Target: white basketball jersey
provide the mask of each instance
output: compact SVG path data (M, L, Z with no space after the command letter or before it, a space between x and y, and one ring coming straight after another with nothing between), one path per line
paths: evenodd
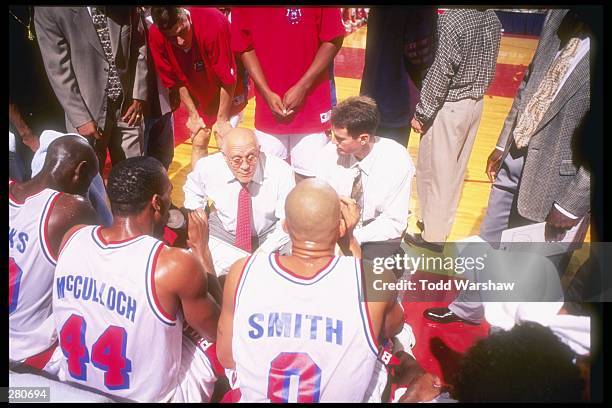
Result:
M243 271L236 290L232 348L241 394L241 401L255 402L361 402L372 375L377 356L377 348L361 292L362 273L359 261L351 257L334 257L327 266L310 279L299 277L278 264L278 254L258 254L250 258Z
M9 358L17 362L45 351L56 341L55 328L52 316L52 289L53 275L56 261L49 250L47 239L47 227L52 209L61 193L51 189L46 189L19 202L9 194Z
M101 235L99 226L88 226L80 229L69 238L59 256L53 287L53 306L60 346L65 357L60 364L59 380L77 382L113 395L138 401L156 402L171 400L178 383L178 371L181 363L182 317L172 317L167 315L160 306L155 292L154 272L158 256L164 244L155 238L145 235L118 242L106 242Z

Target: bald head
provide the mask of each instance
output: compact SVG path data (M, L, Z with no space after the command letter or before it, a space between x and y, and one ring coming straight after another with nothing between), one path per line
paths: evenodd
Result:
M257 140L253 131L249 129L237 127L230 130L224 138L223 147L222 149L225 154L233 150L243 148L245 147L250 148L257 148L258 146Z
M285 204L286 225L292 241L309 242L334 246L338 237L340 218L341 218L339 197L333 188L323 180L314 178L302 181L288 194Z
M93 149L83 137L76 135L66 135L58 138L49 144L41 173L51 175L60 189L65 192L73 194L85 194L93 178L98 173L98 159Z
M252 179L255 172L260 152L256 137L252 130L244 128L234 128L227 133L223 140L222 151L226 159L228 166L236 178L242 183L249 183Z

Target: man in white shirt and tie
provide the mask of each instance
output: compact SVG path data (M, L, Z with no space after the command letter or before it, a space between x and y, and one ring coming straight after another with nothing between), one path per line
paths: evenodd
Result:
M227 134L221 152L201 158L196 164L194 169L187 177L187 181L183 188L185 195L184 208L191 210L206 207L209 200L213 202L215 211L211 211L209 219L210 234L250 253L256 250L274 251L288 241L288 236L283 230L281 220L285 218L284 210L285 198L295 185L294 176L290 166L283 160L260 152L260 148L252 131L244 128L234 128Z
M362 247L362 255L364 259L393 256L400 248L401 239L406 228L409 214L409 204L412 179L415 173L415 167L405 147L390 139L376 137L375 133L380 121L380 114L374 100L365 96L348 98L333 108L331 120L333 136L332 141L323 150L320 156L316 176L326 181L342 196L349 196L356 200L361 210L361 219L354 232L354 236Z

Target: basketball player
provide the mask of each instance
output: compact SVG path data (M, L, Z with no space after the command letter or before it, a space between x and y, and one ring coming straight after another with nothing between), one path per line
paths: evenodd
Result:
M375 301L363 301L373 293L364 289L371 286L372 275L364 271L359 260L353 257L334 257L334 247L339 238L350 238L358 217L354 202L341 201L331 186L318 179L309 179L299 183L288 195L285 206L286 218L284 226L292 241L292 253L289 257L272 254L258 254L236 262L231 268L224 287L222 313L218 330L218 358L225 368L235 368L243 402L299 402L362 401L373 372L378 352L378 338L391 338L401 330L403 323L403 312L396 300L397 294L390 291L380 293ZM393 273L387 271L376 277L386 282L394 281Z
M189 215L189 244L193 252L184 249L167 247L158 239L168 218L172 186L161 163L150 157L129 158L114 166L109 176L107 188L114 222L110 227L76 225L64 237L53 284L53 308L62 355L59 372L59 380L75 382L118 397L147 402L209 402L216 378L211 365L200 346L183 335L184 322L206 340L215 341L219 307L208 293L208 283L214 276L208 243L207 219L203 210Z
M9 180L9 359L12 364L21 363L53 373L49 359L57 345L54 322L52 316L52 282L61 240L64 234L72 227L78 224L95 224L96 215L88 200L82 197L87 191L91 181L98 172L98 162L94 152L85 139L73 135L60 137L50 144L42 169L33 179L20 183Z

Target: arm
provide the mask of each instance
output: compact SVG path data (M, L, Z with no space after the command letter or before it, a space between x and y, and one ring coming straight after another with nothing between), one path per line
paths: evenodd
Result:
M208 245L209 239L208 217L204 209L200 208L187 214L189 218L188 227L188 239L187 243L193 252L200 261L207 275L208 281L208 290L217 303L221 305L222 293L221 288L215 272L211 253Z
M240 277L241 273L249 258L245 258L235 262L231 267L226 279L224 286L223 301L217 334L217 356L220 363L227 369L235 369L235 362L233 356L232 346L233 328L235 293Z
M415 170L411 163L401 173L395 172L395 181L389 183L388 193L382 205L382 212L371 222L367 225L355 230L354 234L357 240L361 243L365 242L380 241L401 237L406 228L410 202L411 183Z
M49 81L70 122L84 136L101 137L96 131L96 123L87 108L81 94L71 65L69 40L65 36L59 24L57 14L59 9L55 7L36 7L34 17L37 38L39 46L43 55L43 60Z
M374 273L373 263L369 262L363 262L365 299L367 303L367 308L370 312L374 328L379 327L378 336L379 340L391 339L402 331L404 323L404 314L403 309L397 300L397 290L382 289L380 283L385 284L395 283L397 281L392 270L384 268L380 273ZM379 284L375 281L381 281Z
M201 160L199 160L194 167L193 171L188 174L186 183L183 188L185 199L183 207L192 210L205 207L207 202L207 196L204 179L204 167L205 163Z
M191 136L195 136L201 128L205 130L206 126L203 120L200 116L198 112L194 101L188 89L185 85L178 86L178 91L180 99L188 113L188 119L186 123L187 128L190 130Z
M129 10L130 14L131 30L130 59L137 58L135 66L134 81L132 92L132 101L122 116L122 120L130 126L134 126L141 122L145 102L147 98L148 55L147 46L145 39L145 31L144 22L140 17L137 7L131 7Z
M23 143L26 145L34 152L39 148L40 144L39 139L39 135L35 135L30 127L26 122L16 104L9 102L9 119L10 123L14 126L17 131L18 135L22 138Z
M155 272L156 291L164 309L175 315L181 308L186 322L197 331L199 335L212 342L216 341L216 332L219 316L219 306L208 293L208 275L204 270L201 263L194 254L182 249L165 247L160 254Z
M341 36L329 41L323 42L320 46L311 65L297 83L288 90L283 97L283 103L289 114L301 106L306 95L312 87L316 80L322 73L328 69L334 58L342 46L343 41L343 37Z
M341 237L339 238L337 243L342 253L346 256L352 256L358 258L362 256L360 243L358 241L354 236L354 229L359 220L360 215L360 211L358 206L354 200L348 197L340 197L341 221Z
M271 110L275 115L283 117L286 115L287 110L280 96L271 90L263 73L263 71L256 55L255 50L249 50L241 54L241 59L250 76Z
M430 124L443 104L447 96L451 81L455 72L455 68L460 62L461 57L458 39L456 32L445 23L444 15L438 19L438 47L435 54L434 60L423 82L420 100L416 106L415 117L422 125Z

